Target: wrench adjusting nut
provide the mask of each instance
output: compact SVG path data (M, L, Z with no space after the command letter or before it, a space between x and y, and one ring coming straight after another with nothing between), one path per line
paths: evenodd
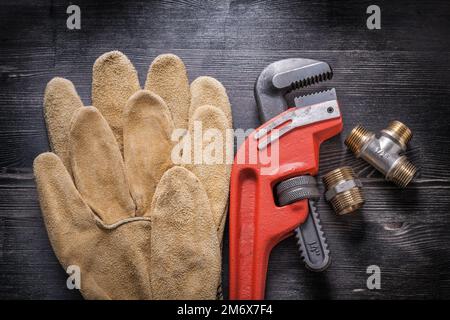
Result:
M318 200L320 197L320 193L317 187L317 183L315 178L311 176L306 175L290 178L279 183L276 187L277 202L279 206L284 206L300 200L307 199Z
M370 132L360 125L356 126L350 133L344 142L350 150L358 157L363 159L373 166L384 175L386 180L391 181L400 187L404 188L411 182L417 172L417 168L402 154L407 149L407 145L412 137L412 131L405 125L398 121L391 121L387 128L382 130L379 138L376 137L374 133Z
M328 173L322 178L326 189L325 199L330 202L333 209L337 214L342 215L350 213L360 208L364 204L364 200L362 192L362 184L350 167L349 166L338 168Z

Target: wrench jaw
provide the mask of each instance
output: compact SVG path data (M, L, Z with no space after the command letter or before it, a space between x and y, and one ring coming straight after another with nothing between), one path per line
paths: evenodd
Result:
M274 62L265 68L261 73L255 82L254 93L259 113L261 123L268 121L277 115L285 111L288 107L285 95L291 91L310 86L317 83L329 80L333 77L333 72L330 66L325 62L310 59L296 58L292 58Z
M337 98L336 91L333 87L332 89L326 90L305 95L301 95L294 98L294 102L296 107L299 108L317 104L317 103L321 103L331 101L336 101L337 104Z

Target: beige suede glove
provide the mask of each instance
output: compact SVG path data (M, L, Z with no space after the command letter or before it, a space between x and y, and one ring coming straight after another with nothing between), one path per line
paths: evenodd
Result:
M81 292L86 299L215 299L220 280L221 258L220 246L226 214L230 168L230 164L194 164L174 165L170 159L174 144L171 140L172 131L177 128L192 130L196 121L201 121L204 130L211 127L222 132L231 127L231 109L225 90L216 79L201 76L189 86L184 64L178 57L170 54L157 57L150 67L144 90L140 89L137 73L128 58L118 51L103 54L95 63L93 69L92 107L84 107L71 82L60 78L55 78L47 85L44 104L44 111L52 153L41 154L35 159L34 169L41 206L50 241L61 264L66 268L70 265L78 265L81 271ZM229 143L223 145L223 149L232 148Z

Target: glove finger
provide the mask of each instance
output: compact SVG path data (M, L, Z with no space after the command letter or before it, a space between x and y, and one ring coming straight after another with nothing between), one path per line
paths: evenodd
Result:
M95 224L92 212L82 199L73 182L66 168L59 157L53 153L48 152L39 155L34 161L34 173L42 212L51 243L60 262L66 267L69 265L71 248L73 246L80 245L81 236L87 231L94 232L95 228Z
M119 145L121 151L123 150L122 133L123 109L129 97L140 89L138 77L136 70L128 58L122 53L118 51L111 51L100 56L96 61L93 67L92 98L92 103L102 114L107 121L112 130Z
M76 91L71 81L61 78L55 77L47 84L44 97L44 116L46 123L49 140L52 151L56 153L60 158L65 166L70 171L69 151L68 141L70 126L70 121L75 111L76 110L84 105L83 104Z
M145 89L155 92L158 95L165 101L171 113L175 128L187 129L188 123L188 116L190 100L190 94L188 78L184 63L178 56L171 54L164 54L155 58L149 69L145 86Z
M215 299L220 276L221 260L219 246L216 231L209 207L207 196L203 186L194 174L182 167L177 166L166 171L157 187L152 204L151 262L152 270L150 282L155 299Z
M84 107L77 110L73 118L69 139L72 170L76 186L83 198L93 211L108 225L124 218L135 216L135 206L130 194L123 161L117 142L107 122L95 107Z
M125 108L123 133L124 135L124 158L125 166L130 185L131 193L137 207L136 215L142 215L149 209L156 186L164 172L171 166L170 155L172 149L171 134L173 130L173 123L167 106L161 98L152 92L145 90L140 90L129 99Z
M191 120L189 130L192 148L191 163L185 166L197 176L206 190L209 200L214 221L221 241L226 214L226 209L228 201L229 183L232 158L233 139L230 132L226 130L229 128L229 123L227 118L223 112L217 108L212 106L203 106L196 109ZM202 146L201 150L194 146ZM201 129L203 132L196 132Z
M231 129L232 125L232 115L230 103L227 95L226 90L220 82L214 78L206 76L201 76L203 77L199 77L192 82L190 87L191 95L191 101L189 113L189 118L191 118L196 110L198 108L205 105L209 105L214 106L218 108L223 111L226 116L228 120L228 125Z

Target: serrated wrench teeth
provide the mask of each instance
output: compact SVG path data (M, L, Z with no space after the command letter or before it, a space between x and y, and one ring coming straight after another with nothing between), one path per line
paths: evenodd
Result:
M331 89L322 91L309 94L308 95L298 96L294 98L295 107L300 108L324 102L329 101L337 100L337 97L336 92L334 88Z
M312 84L331 79L333 74L330 66L326 62L318 61L314 61L314 62L304 65L282 72L277 73L273 76L272 81L274 87L279 89L286 88L294 89L304 87Z
M290 58L270 63L261 73L257 79L254 90L256 102L259 112L260 119L263 123L268 121L289 108L285 95L289 92L325 81L329 80L333 77L333 72L329 64L325 62L311 59L299 58Z

